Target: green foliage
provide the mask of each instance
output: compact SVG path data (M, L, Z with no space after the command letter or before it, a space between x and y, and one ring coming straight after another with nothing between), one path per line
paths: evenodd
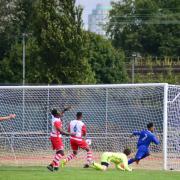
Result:
M17 0L13 2L13 6L9 10L13 18L8 20L5 24L2 32L4 36L0 39L0 43L3 47L3 51L0 55L0 64L2 68L0 70L0 82L15 83L22 83L22 34L27 33L26 42L26 83L36 83L73 84L105 83L114 83L125 82L127 77L125 69L123 68L124 56L123 51L114 49L110 41L97 35L86 32L82 29L82 7L75 7L75 0L70 0ZM6 7L8 4L2 4L1 8ZM2 19L5 14L5 13L1 15Z
M175 73L170 74L156 73L158 74L150 73L144 74L136 73L135 76L135 83L164 83L175 84L179 85L180 83L180 76L179 74L175 74Z
M112 45L110 41L100 36L93 33L89 33L89 38L90 36L88 49L89 51L88 58L94 72L95 72L97 83L116 83L127 82L127 76L125 68L124 61L125 57L123 51L119 50L116 50Z
M87 58L87 49L85 48L88 40L86 34L82 29L82 21L81 17L82 13L82 8L75 6L75 1L71 0L58 1L54 0L43 0L39 1L35 0L15 0L10 11L13 18L9 18L7 22L3 25L1 33L3 38L0 38L1 49L0 56L1 64L0 75L1 75L0 82L5 82L22 83L22 34L27 32L28 36L26 39L26 83L47 83L80 84L96 83L95 77ZM0 9L7 7L8 3L0 3ZM0 20L4 20L5 12L1 14Z
M86 57L86 49L83 47L86 46L87 38L85 33L82 29L82 23L81 19L82 9L79 7L75 7L75 1L69 0L64 0L58 1L54 0L39 0L36 5L36 12L35 29L36 33L34 34L37 39L40 50L40 55L43 60L43 68L46 73L42 74L42 82L49 83L55 80L59 83L68 84L82 84L95 83L94 73L93 73Z
M0 3L0 62L6 54L11 48L11 45L13 37L13 17L12 19L15 9L13 6L7 5L9 4L13 4L13 0L9 0L5 1L6 0L1 0Z
M0 5L0 9L1 12L0 16L0 20L3 21L0 32L0 43L1 47L0 58L0 83L22 83L22 34L28 32L33 32L32 21L32 17L35 0L20 0L12 1L8 1L1 1ZM37 47L34 49L38 49L36 41L33 37L30 37L26 43L26 72L27 82L33 82L29 78L28 72L33 74L33 68L36 66L30 66L39 58L35 52L33 47ZM30 57L34 57L31 60L31 64L30 62ZM6 11L1 11L1 10L6 9ZM6 18L4 17L9 16Z
M178 0L159 1L155 0L124 0L120 2L116 2L112 3L112 9L110 13L110 19L108 29L108 33L112 39L114 44L116 48L121 48L125 51L127 56L131 56L133 52L139 52L143 56L149 55L160 56L167 56L165 55L174 56L180 56L180 46L179 48L180 40L179 34L180 30L180 24L179 26L180 19L179 17L180 1Z
M18 42L16 42L16 43L12 45L10 51L6 57L1 61L0 66L1 64L0 75L0 82L9 83L16 83L21 84L22 82L22 44ZM40 68L41 70L41 62L42 64L41 58L38 54L39 49L37 45L37 44L33 38L30 38L26 43L26 82L29 83L33 83L40 82L41 75L40 72L41 74Z
M145 59L140 63L140 62L135 64L135 82L138 83L161 83L165 82L171 84L180 84L180 74L175 71L176 68L179 67L179 61L174 62L173 60L169 58L165 58L160 60L158 59L154 60L150 57L149 57ZM136 65L139 69L140 66L143 70L145 67L146 71L147 72L141 72L141 73L136 70Z
M148 55L157 56L178 56L180 51L179 47L180 41L178 34L180 30L179 21L179 10L180 1L174 0L165 1L147 0L124 0L123 3L118 2L113 3L113 7L110 13L110 20L108 28L108 32L112 40L111 41L93 33L85 32L82 28L82 7L75 7L75 0L0 0L0 83L22 83L22 34L26 32L26 83L61 84L78 84L101 83L125 83L131 81L126 71L125 64L125 56L131 57L132 52L138 52L142 56L147 57L147 61L151 70L148 75L137 74L136 78L136 82L166 81L173 83L179 82L178 77L170 68L166 75L160 73L155 78L152 65L152 59L148 60Z

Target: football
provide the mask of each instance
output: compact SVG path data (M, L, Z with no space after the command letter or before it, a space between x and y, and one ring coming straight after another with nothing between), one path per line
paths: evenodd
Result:
M91 143L91 139L86 139L86 143L89 145L91 145L92 141Z

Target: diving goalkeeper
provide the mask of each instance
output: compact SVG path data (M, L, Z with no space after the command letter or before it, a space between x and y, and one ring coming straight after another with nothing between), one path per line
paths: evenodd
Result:
M125 149L123 153L108 152L104 152L101 157L101 164L97 163L94 162L91 167L97 170L99 170L106 171L110 163L114 163L117 169L119 170L126 171L124 170L128 171L132 171L132 170L128 165L128 157L131 153L131 150L129 149Z
M147 130L139 131L134 131L132 135L129 137L138 136L139 136L139 139L137 145L137 152L135 156L135 158L130 159L128 162L128 164L131 164L135 162L138 164L140 160L141 160L149 156L150 154L149 147L151 143L153 143L157 145L160 143L159 139L155 136L154 131L154 127L153 123L148 123L147 126Z

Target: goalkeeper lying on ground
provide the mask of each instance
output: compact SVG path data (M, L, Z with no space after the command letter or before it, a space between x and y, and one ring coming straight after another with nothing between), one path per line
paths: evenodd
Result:
M94 162L91 167L97 170L105 170L103 171L107 170L108 167L110 163L114 163L117 169L122 170L132 171L132 170L128 165L128 159L127 157L131 154L131 150L129 149L125 149L123 153L108 152L104 152L101 157L101 164L97 163Z

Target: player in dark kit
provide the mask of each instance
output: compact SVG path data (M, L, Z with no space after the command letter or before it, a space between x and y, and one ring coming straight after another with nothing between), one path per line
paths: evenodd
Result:
M148 125L147 123L147 130L138 131L134 131L132 135L131 136L131 137L135 136L139 136L139 139L137 145L137 152L135 156L135 158L130 159L128 162L128 164L133 164L131 163L136 162L138 164L141 159L145 158L150 155L149 147L151 143L155 143L157 145L159 144L159 140L158 139L153 132L154 132L154 127L153 123L149 123Z

